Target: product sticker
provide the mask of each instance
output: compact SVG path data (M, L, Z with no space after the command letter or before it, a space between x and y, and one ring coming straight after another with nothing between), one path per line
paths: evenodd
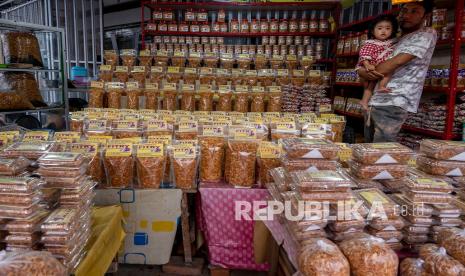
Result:
M135 66L133 67L131 72L136 73L145 73L145 71L146 67L144 66Z
M327 112L331 112L332 110L332 105L330 104L320 104L319 107L319 111L320 113Z
M105 155L107 156L118 157L127 157L131 156L132 152L132 144L128 143L121 143L116 144L108 144L106 147L106 151Z
M201 58L201 53L199 52L190 52L189 55L189 57L194 58Z
M217 69L216 71L217 75L220 75L227 76L231 75L231 72L227 69Z
M44 141L48 141L50 137L50 132L48 131L29 131L24 134L22 141Z
M90 136L88 137L88 141L96 143L106 144L114 138L111 136L99 135L101 136Z
M136 145L137 151L137 157L163 157L164 153L164 144L162 143L150 143L148 144L140 144Z
M184 74L197 74L197 69L195 68L185 68L184 70Z
M418 184L425 185L429 185L433 187L448 187L449 185L448 183L442 180L429 178L417 178L416 181Z
M239 59L250 59L251 58L249 54L238 54L237 57Z
M173 57L184 57L186 56L185 52L177 50L175 50L173 54Z
M262 142L259 147L258 150L259 156L264 159L275 159L280 158L282 151L281 147L275 144L268 142Z
M165 145L170 145L172 142L172 136L170 135L159 135L155 136L149 136L147 139L148 143L162 143Z
M140 57L145 56L143 57L147 56L150 56L151 54L150 50L145 49L147 50L142 50L139 52L139 56L142 56Z
M164 50L157 50L157 56L167 57L168 56L168 52Z
M182 87L182 91L188 91L193 92L195 89L195 85L191 84L183 84Z
M79 143L73 143L69 145L70 151L79 153L95 155L97 154L99 149L99 145L98 143L90 142L81 142Z
M277 75L281 77L284 77L289 76L289 72L288 69L277 69Z
M120 53L121 56L136 56L137 53L136 50L132 49L122 49Z
M296 130L296 126L295 122L278 122L280 123L276 123L276 128L277 130L286 131L294 131Z
M375 149L394 149L398 148L398 145L395 143L375 143L371 144L371 147Z
M168 68L167 66L167 72L168 74L172 73L170 74L175 74L180 73L180 68L178 67L169 66Z
M222 59L232 59L233 57L231 53L221 53L221 55L220 55Z
M99 131L102 131L106 129L107 124L107 120L95 119L90 119L89 121L88 119L87 130Z
M127 73L128 71L128 67L126 66L116 66L115 68L115 72L122 73Z
M9 141L13 141L18 139L20 135L20 132L18 131L2 131L4 132L0 132L0 137L7 137Z
M200 75L209 75L213 74L213 68L209 68L203 67L201 68L200 69Z
M154 73L162 73L163 71L163 67L157 66L152 66L151 68L151 72Z
M195 146L185 145L176 145L174 146L173 147L173 157L176 158L195 158L196 154L196 150Z
M103 89L104 87L104 82L102 81L91 81L91 88L98 88Z
M236 92L248 92L248 86L244 85L236 85L235 88Z
M252 88L252 92L256 93L260 93L265 92L265 91L264 87L260 86L253 86Z
M201 84L199 88L199 91L198 92L206 91L207 92L211 92L212 90L212 85L205 84Z
M190 121L195 121L195 116L191 115L177 115L176 120L177 122Z
M99 71L110 71L112 70L112 66L110 65L100 65L99 67Z
M198 145L198 140L180 140L176 142L178 144L176 145L181 145L194 146L194 147Z
M210 114L210 112L208 111L195 111L192 113L196 116L209 116Z
M129 89L139 89L139 83L137 82L126 82L126 88Z
M41 157L40 160L41 161L54 161L69 162L73 162L77 160L77 159L80 155L80 153L70 152L54 152L52 153L48 153Z
M255 70L246 70L245 75L248 76L257 76L257 71Z
M248 127L241 127L234 130L234 138L237 139L256 139L257 136L256 129Z
M284 57L281 55L272 55L272 59L275 60L284 60Z
M338 157L341 162L345 162L349 161L352 156L352 149L345 143L336 143L340 148L340 150L338 152Z
M60 142L76 142L80 139L81 135L79 132L69 131L65 131L63 132L56 132L54 135L54 137L55 141Z
M223 136L224 134L224 127L219 126L205 125L204 125L202 130L202 134L205 136Z
M274 93L281 93L282 91L280 86L268 86L267 88L269 92Z
M301 59L302 61L306 61L308 62L311 61L309 62L313 61L313 57L311 56L302 56Z
M183 122L179 122L178 126L178 130L181 131L197 131L198 127L198 123L194 121L181 121Z
M148 120L147 123L147 131L164 131L169 130L167 121L163 120L153 119L155 120Z
M310 70L308 74L309 77L321 77L321 71L319 70Z
M176 83L165 83L163 87L163 90L169 91L173 91L177 90L177 88Z
M360 192L360 196L364 198L370 205L373 205L375 201L376 202L381 202L382 204L386 204L390 202L384 197L386 196L381 195L379 192L371 190L372 191L364 191Z
M304 77L305 73L304 70L293 70L292 73L293 76L296 77Z

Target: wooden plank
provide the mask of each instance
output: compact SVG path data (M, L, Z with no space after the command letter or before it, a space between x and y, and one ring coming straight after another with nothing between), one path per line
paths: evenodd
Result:
M210 271L210 275L213 276L229 276L230 274L230 270L225 268L213 266L212 265L209 269Z
M181 202L181 220L182 234L184 253L184 258L186 263L188 264L192 263L192 254L191 243L189 225L189 219L188 200L187 193L182 192L184 193L183 194Z

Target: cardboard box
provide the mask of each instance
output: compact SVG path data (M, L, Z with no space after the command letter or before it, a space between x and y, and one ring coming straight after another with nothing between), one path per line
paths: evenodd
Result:
M127 234L125 240L123 252L119 256L119 263L161 265L169 262L177 228L178 220L181 214L181 204L182 192L178 189L105 189L98 190L95 199L95 205L121 205L123 209L123 213L125 221L125 230Z

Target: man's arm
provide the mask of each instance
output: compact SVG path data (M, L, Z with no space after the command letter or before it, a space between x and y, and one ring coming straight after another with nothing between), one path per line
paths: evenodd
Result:
M385 61L376 66L376 71L381 74L383 75L387 75L391 74L400 67L406 64L416 58L416 56L410 54L404 53L400 53L392 58Z

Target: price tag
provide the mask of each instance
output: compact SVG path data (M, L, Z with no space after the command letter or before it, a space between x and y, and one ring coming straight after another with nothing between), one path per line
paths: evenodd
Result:
M237 128L234 132L234 138L237 139L256 139L256 130L253 128L245 127L247 128Z
M293 70L292 73L294 77L304 77L305 73L304 74L304 70Z
M137 82L127 82L126 84L126 88L129 89L139 89L139 83Z
M96 88L103 89L104 87L104 82L100 81L91 81L91 88Z
M280 86L269 86L267 87L269 92L274 93L280 93L282 91Z
M219 126L204 125L202 131L203 135L208 136L223 136L224 134L224 128Z
M163 71L163 67L158 66L155 66L151 67L151 72L154 73L162 73Z
M246 70L246 71L245 75L248 76L257 76L257 71L255 70Z
M257 93L265 92L265 91L264 87L260 86L253 86L252 88L252 92Z
M176 145L174 146L173 147L173 154L174 158L195 158L196 154L196 150L195 146L187 145Z
M132 68L132 72L135 73L145 73L145 66L135 66Z
M179 67L175 67L171 66L167 68L167 73L178 73L180 72L180 68Z
M277 69L277 75L282 77L290 75L289 74L289 73L288 69Z
M166 90L170 91L177 90L176 83L165 83L163 89Z
M182 87L182 91L192 91L192 93L195 89L195 85L191 84L183 84Z
M107 156L122 157L127 157L131 156L132 152L132 144L128 143L123 143L119 144L108 144L106 147L106 151L105 155Z
M197 74L197 69L195 68L185 68L184 71L185 74Z
M291 61L296 61L297 60L297 56L295 55L287 55L286 58L286 60Z
M162 143L150 143L146 144L138 144L136 147L137 151L136 155L139 157L163 157L164 153L164 144Z
M99 67L99 71L110 71L112 70L112 66L110 65L100 65Z
M185 52L176 50L175 52L174 50L173 56L176 57L183 57L187 56L185 54Z
M235 88L236 92L248 92L248 86L244 85L236 85Z
M116 66L115 68L115 72L122 73L127 73L128 71L128 67L126 66Z
M145 85L145 89L148 90L158 90L158 83L146 83Z
M147 50L142 50L139 52L139 56L151 56L151 54L150 50L149 50L145 49Z

